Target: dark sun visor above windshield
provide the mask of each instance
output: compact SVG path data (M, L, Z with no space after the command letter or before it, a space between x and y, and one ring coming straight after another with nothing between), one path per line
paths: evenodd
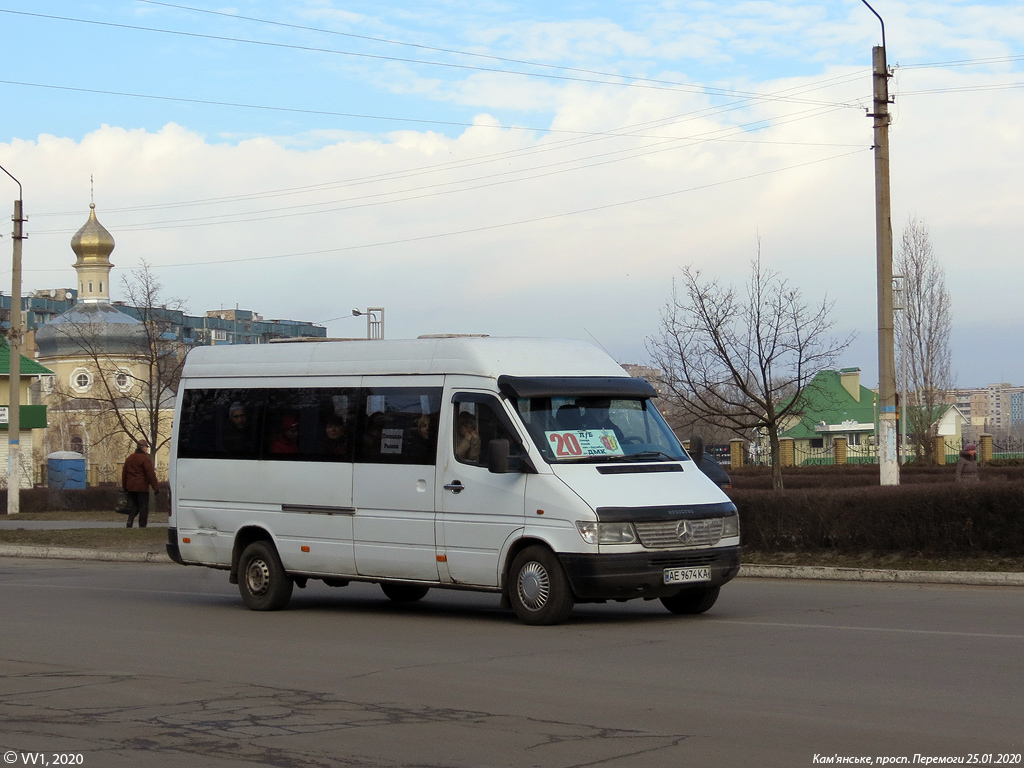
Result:
M652 398L656 396L656 391L650 383L643 378L621 377L533 377L501 375L498 379L499 390L508 397L524 398L568 396L634 398Z

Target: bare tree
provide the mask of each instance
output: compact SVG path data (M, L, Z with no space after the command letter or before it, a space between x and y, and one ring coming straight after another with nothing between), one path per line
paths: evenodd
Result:
M803 404L801 395L816 374L832 365L853 338L837 341L831 337L833 301L810 305L803 300L800 292L775 272L762 267L759 243L757 257L753 260L745 296L715 280L704 280L700 272L690 267L683 269L682 286L673 285L672 296L663 311L660 335L648 339L648 350L656 366L661 368L674 405L694 418L743 435L762 430L768 433L773 469L773 488L783 488L779 436L788 422L800 415Z
M905 375L907 434L917 458L933 462L935 448L931 429L947 406L947 395L954 385L951 360L950 336L952 323L951 297L945 283L944 271L935 257L927 227L911 215L904 230L895 266L896 272L903 275L903 318L896 326L898 367Z
M170 440L170 415L188 345L172 332L176 315L181 315L184 309L182 300L161 298L162 286L144 261L141 266L122 279L126 299L125 314L136 314L136 321L112 326L108 317L100 317L96 308L54 326L84 362L91 378L88 388L57 384L50 398L55 421L62 423L87 418L92 446L122 434L130 440L147 437L154 455Z

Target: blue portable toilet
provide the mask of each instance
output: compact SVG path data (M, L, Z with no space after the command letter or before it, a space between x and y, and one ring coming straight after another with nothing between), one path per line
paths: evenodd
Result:
M85 458L82 454L72 451L58 451L47 455L47 483L49 488L57 490L70 489L86 489L86 465Z

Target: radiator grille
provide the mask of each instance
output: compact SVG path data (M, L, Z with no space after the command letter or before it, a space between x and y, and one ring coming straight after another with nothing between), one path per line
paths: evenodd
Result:
M672 549L714 546L722 539L723 517L702 519L691 519L650 522L636 522L635 526L641 542L644 547L652 549Z

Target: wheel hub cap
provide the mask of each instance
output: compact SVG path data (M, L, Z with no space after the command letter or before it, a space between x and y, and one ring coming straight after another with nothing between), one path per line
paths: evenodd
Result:
M540 610L546 603L550 593L550 580L546 570L540 563L530 562L520 572L517 588L521 602L530 610Z

